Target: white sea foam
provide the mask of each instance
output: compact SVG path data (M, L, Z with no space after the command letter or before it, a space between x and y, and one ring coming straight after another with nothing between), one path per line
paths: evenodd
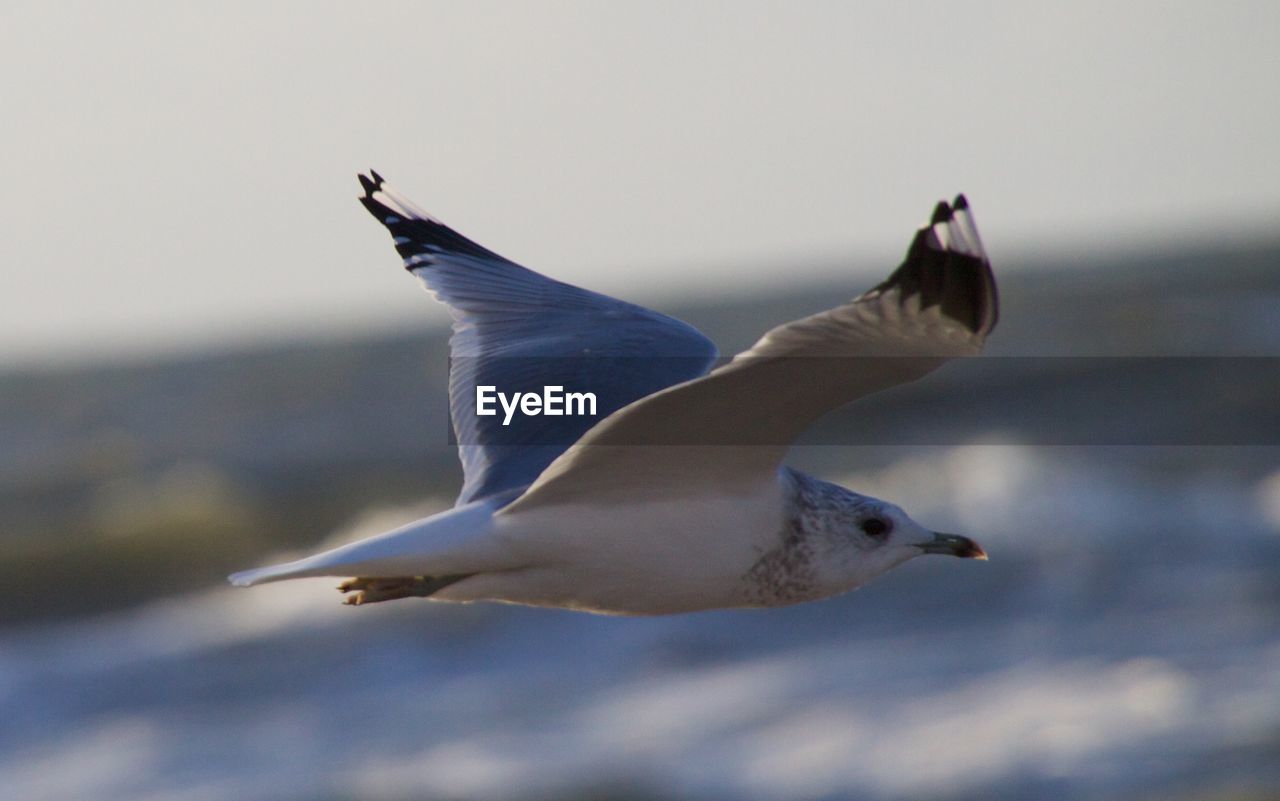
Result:
M834 602L766 612L728 612L637 621L503 607L438 606L414 601L357 609L343 607L325 579L269 586L247 593L223 587L93 619L7 634L0 650L0 768L7 793L26 799L270 799L326 796L516 798L631 782L673 795L724 798L916 797L1017 788L1021 797L1058 799L1065 785L1080 797L1168 787L1190 773L1210 783L1219 769L1266 778L1266 750L1280 724L1280 646L1274 638L1275 602L1266 589L1275 566L1257 562L1275 540L1274 475L1256 484L1161 485L1117 461L1049 449L961 448L850 477L851 486L926 504L921 517L979 537L993 554L990 565L926 561ZM358 523L346 538L422 513L415 507ZM1098 495L1087 510L1053 499L1064 492ZM1206 520L1230 529L1204 543Z

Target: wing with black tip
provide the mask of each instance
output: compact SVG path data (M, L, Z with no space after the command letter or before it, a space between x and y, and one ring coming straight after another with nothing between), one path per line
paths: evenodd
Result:
M510 509L523 509L538 504L567 503L581 497L605 498L619 487L632 494L642 486L663 497L704 492L709 483L733 493L772 479L792 442L819 417L858 398L922 377L951 358L976 355L998 320L997 286L964 196L951 203L939 203L929 224L918 231L902 264L883 283L844 305L774 328L751 348L709 374L649 396L611 415L556 460Z
M465 476L459 504L527 486L570 445L598 421L634 400L706 373L717 356L714 344L690 325L657 312L550 279L513 262L455 232L413 204L373 172L359 176L364 192L360 202L387 228L406 269L449 308L454 321L450 349L450 411ZM476 386L491 385L506 393L536 391L548 385L594 393L598 399L595 416L518 416L504 426L504 415L476 415Z

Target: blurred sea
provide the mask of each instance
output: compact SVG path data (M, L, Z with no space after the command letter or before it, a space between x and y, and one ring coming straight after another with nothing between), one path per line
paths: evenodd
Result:
M217 583L224 571L270 559L272 553L370 533L447 505L458 475L445 443L443 331L128 365L0 376L0 499L4 513L0 568L9 607L0 630L0 797L35 799L816 799L1280 799L1280 455L1275 404L1238 386L1170 396L1155 416L1195 427L1217 401L1234 403L1259 444L1110 444L1034 445L1034 432L1004 431L998 444L815 446L798 450L795 461L861 491L895 500L928 525L977 537L992 556L989 563L923 557L844 598L786 609L629 620L496 605L455 606L414 601L347 609L327 579L235 590ZM1070 269L1045 265L1001 274L1004 312L991 352L1004 355L1280 356L1280 247L1133 256ZM827 306L850 290L824 287L675 310L733 352L767 325ZM945 401L965 374L953 370L922 389L900 420ZM1071 393L1076 376L1041 369L1026 381ZM1028 396L991 391L993 405Z

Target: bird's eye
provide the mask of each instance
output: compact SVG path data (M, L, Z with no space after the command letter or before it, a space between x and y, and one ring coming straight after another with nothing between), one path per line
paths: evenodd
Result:
M874 538L882 538L888 534L891 528L890 523L880 518L869 518L861 523L861 528L864 533Z

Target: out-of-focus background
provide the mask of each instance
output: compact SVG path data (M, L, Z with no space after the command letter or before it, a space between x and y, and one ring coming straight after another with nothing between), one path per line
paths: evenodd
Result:
M1280 8L1270 2L1021 4L993 3L531 3L13 4L0 27L0 212L0 796L34 799L1153 799L1243 801L1280 798L1280 443L1273 359L1159 398L1131 446L1072 360L1037 360L1014 384L984 386L981 401L1024 422L956 443L803 448L795 462L909 509L918 520L980 538L992 562L921 559L844 598L790 609L629 620L499 606L446 606L414 601L347 609L324 579L235 591L221 582L227 572L380 529L447 506L460 483L445 408L447 316L401 270L384 231L356 204L354 173L371 165L460 231L537 270L660 308L700 326L731 355L768 327L854 295L887 273L936 198L967 191L1000 277L1004 312L989 351L1014 356L1280 357ZM952 365L881 411L886 429L909 427L976 389L965 365ZM1027 410L1064 395L1097 419L1063 446L1045 446ZM1231 438L1197 428L1223 402L1242 410Z

